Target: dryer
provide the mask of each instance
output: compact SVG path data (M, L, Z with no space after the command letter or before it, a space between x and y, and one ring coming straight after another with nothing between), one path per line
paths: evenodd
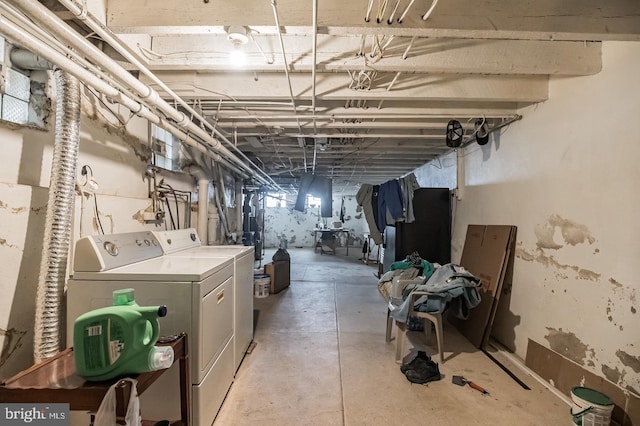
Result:
M254 247L238 245L220 245L210 246L202 245L195 229L189 229L166 231L153 231L165 255L180 257L196 258L201 257L232 257L234 261L234 364L236 372L239 367L253 338L253 289Z
M234 371L233 284L233 257L190 257L164 256L158 240L151 232L131 233L84 237L77 242L73 276L69 281L67 291L67 319L68 341L72 341L73 325L76 318L87 311L112 304L112 292L117 289L134 288L137 303L141 305L167 305L168 315L159 319L161 335L177 334L184 331L188 333L191 375L192 418L195 425L211 425L233 380ZM171 372L165 373L141 398L142 416L159 419L179 419L178 367L174 365Z

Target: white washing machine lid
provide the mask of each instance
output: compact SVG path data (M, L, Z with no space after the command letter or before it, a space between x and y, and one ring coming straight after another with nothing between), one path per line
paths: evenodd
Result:
M202 281L214 273L226 267L233 265L233 257L189 257L164 256L100 272L76 272L72 278L76 280L148 281L179 282L197 282Z
M201 257L232 257L236 259L253 252L254 250L253 246L228 245L224 246L201 246L171 253L167 256L186 257L192 256Z

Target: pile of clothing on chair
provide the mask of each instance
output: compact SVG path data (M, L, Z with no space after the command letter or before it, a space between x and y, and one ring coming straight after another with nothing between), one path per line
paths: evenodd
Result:
M481 297L478 289L481 285L481 281L460 265L449 263L436 269L430 278L426 278L420 283L416 282L408 285L403 289L401 297L391 298L389 302L397 308L392 310L391 315L396 321L407 322L409 307L410 294L415 291L427 292L430 294L419 297L414 304L414 310L434 314L442 313L447 307L458 318L467 319L470 310L480 303Z

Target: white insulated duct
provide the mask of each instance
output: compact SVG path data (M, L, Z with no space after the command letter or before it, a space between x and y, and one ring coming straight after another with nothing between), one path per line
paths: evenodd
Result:
M144 84L68 26L51 11L38 2L15 0L8 1L27 14L42 27L46 28L59 39L65 42L94 62L98 64L117 80L131 88L144 101L159 109L164 115L173 120L189 134L195 135L206 143L213 150L222 154L236 165L230 169L238 172L238 168L243 170L242 176L248 176L247 172L264 184L279 187L271 178L254 164L239 150L183 100L180 98L147 69L135 56L131 54L111 32L98 21L80 4L71 0L60 2L79 18L88 25L128 60L159 85L194 117L201 121L204 125L212 130L211 134L190 120L191 119L162 99L154 89ZM231 146L252 165L258 170L253 169L236 157L215 138L213 134ZM214 160L220 161L219 157Z
M185 169L185 171L197 179L198 191L198 206L196 230L201 241L205 243L208 242L208 208L209 204L208 195L208 191L210 180L204 170L196 166L190 166Z
M74 193L75 187L80 136L80 84L77 79L61 70L55 70L56 90L56 124L52 165L45 227L43 248L36 299L36 309L34 333L34 359L36 363L53 356L59 352L61 345L60 333L62 321L62 303L70 241L72 215L75 197Z
M158 93L138 80L110 58L70 28L52 12L38 2L29 2L10 0L12 4L26 14L40 26L49 30L57 38L67 43L91 61L99 65L107 74L103 75L104 80L93 74L65 56L40 42L34 37L24 31L15 32L8 26L16 26L10 22L3 22L1 33L16 41L67 71L105 95L128 108L134 113L167 130L188 144L203 152L245 178L251 176L257 179L263 184L274 185L274 181L270 182L236 157L215 138L193 122L183 113L177 110L159 97ZM131 88L143 101L144 105L132 99L105 81L111 78ZM153 112L146 104L161 111L160 115ZM175 125L162 117L167 117L174 121ZM204 144L191 136L196 135ZM217 152L222 153L225 157L220 156ZM176 128L181 126L185 131Z

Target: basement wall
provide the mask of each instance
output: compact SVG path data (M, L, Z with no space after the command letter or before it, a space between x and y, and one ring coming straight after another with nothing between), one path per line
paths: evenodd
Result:
M317 223L325 223L327 227L332 228L332 223L340 220L340 211L343 199L345 210L343 227L351 230L349 247L362 247L364 235L369 229L362 208L358 205L354 194L345 194L333 191L332 206L333 214L332 218L321 218L317 208L309 208L304 213L293 209L297 194L287 194L287 207L265 208L265 231L264 244L266 248L279 247L281 239L285 238L289 247L313 247L314 237L312 230L317 227ZM341 234L343 248L346 243L345 236Z
M3 144L0 159L0 262L2 272L0 276L0 381L33 364L33 329L35 310L35 297L40 265L51 165L54 134L52 130L45 131L22 128L0 121L0 140ZM78 176L82 165L89 165L99 186L97 193L98 208L105 233L126 232L144 230L164 230L164 226L158 227L144 223L140 213L151 206L144 170L151 160L147 145L147 121L132 117L125 127L119 125L115 115L105 111L90 94L84 98L82 118ZM77 195L72 241L79 239L82 223L82 235L98 234L98 229L93 217L94 197L84 200L85 210L81 212L80 196ZM163 172L161 177L175 189L195 191L194 179L188 175ZM129 120L129 111L118 111L114 105L110 106L122 121ZM53 115L47 118L48 123L55 123ZM191 223L195 227L195 215Z
M548 101L519 111L523 119L492 135L489 143L482 148L475 143L463 150L464 181L460 183L462 199L455 206L451 259L459 262L468 224L503 224L518 226L513 282L508 308L498 312L494 325L494 336L524 360L529 338L628 391L640 395L640 282L636 269L640 256L640 197L637 192L640 181L640 133L634 128L640 116L640 42L602 42L603 71L595 76L550 79ZM456 154L449 154L418 169L416 173L422 186L455 186Z

